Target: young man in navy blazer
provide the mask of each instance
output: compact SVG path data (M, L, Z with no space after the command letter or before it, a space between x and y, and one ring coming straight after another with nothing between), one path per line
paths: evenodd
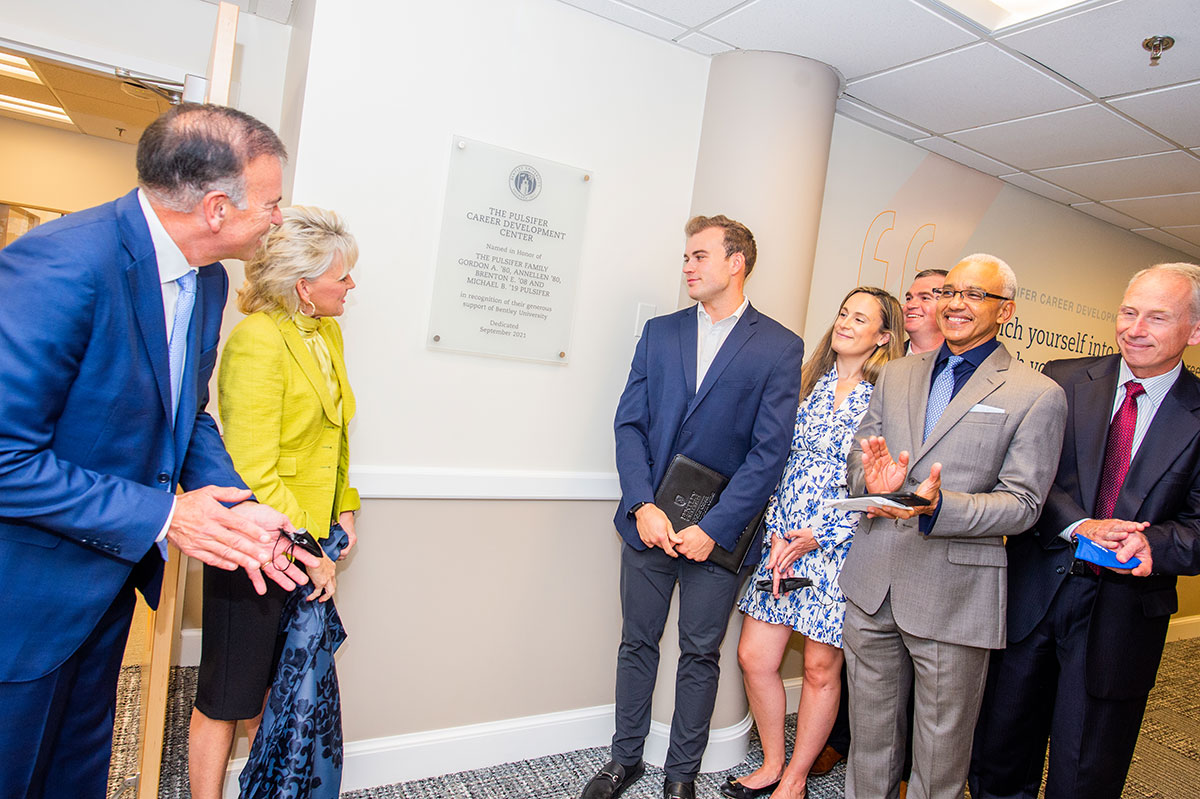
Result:
M0 797L105 796L118 672L137 589L156 606L168 540L200 561L228 569L243 567L262 594L264 573L288 590L308 579L293 565L271 562L280 528L291 528L285 516L254 501L233 467L206 406L228 280L218 258L248 258L279 215L283 145L266 125L234 109L184 104L152 123L138 142L138 189L115 201L38 226L0 252L0 531Z
M621 589L623 624L616 679L616 725L610 761L584 788L583 799L613 799L644 774L642 754L651 719L651 701L659 659L659 644L676 582L680 585L679 641L681 653L677 669L675 708L665 766L664 796L668 799L691 799L708 735L719 675L719 650L742 576L706 562L716 545L731 551L740 533L763 507L780 478L790 446L798 403L803 343L795 334L751 307L742 289L757 259L753 235L744 225L722 216L693 218L687 225L683 272L694 306L648 321L637 345L628 381L618 405L615 422L616 460L623 495L614 522L622 538ZM674 455L684 455L730 478L724 491L699 524L675 531L653 497ZM757 563L762 541L754 541L743 563Z

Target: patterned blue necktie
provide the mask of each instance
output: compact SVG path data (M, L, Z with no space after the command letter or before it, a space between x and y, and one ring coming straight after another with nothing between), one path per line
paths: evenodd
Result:
M947 364L933 382L929 395L925 420L923 441L927 439L951 401L955 382L954 373L957 366L965 359L961 356L951 355L948 359Z
M178 409L182 376L184 368L189 328L196 297L196 271L190 270L175 281L179 289L172 331L170 335L168 352L172 401L172 420Z

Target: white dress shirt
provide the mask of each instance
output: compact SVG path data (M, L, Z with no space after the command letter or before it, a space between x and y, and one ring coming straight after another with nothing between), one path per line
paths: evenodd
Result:
M697 388L701 385L715 357L749 304L748 298L744 298L740 306L728 317L714 323L701 302L697 306L698 335L697 340L697 363L696 384Z

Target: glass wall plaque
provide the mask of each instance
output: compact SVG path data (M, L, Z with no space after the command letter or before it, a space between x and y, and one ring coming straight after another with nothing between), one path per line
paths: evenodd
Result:
M590 176L588 171L457 136L453 140L427 345L432 349L564 363L570 359L570 340Z

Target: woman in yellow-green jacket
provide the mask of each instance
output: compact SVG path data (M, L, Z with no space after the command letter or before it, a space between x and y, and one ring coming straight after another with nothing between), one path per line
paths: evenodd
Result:
M224 349L219 374L219 406L225 443L236 468L258 500L286 514L297 528L307 528L317 539L328 536L332 524L340 524L349 536L348 550L356 543L354 513L359 507L359 493L348 484L348 425L355 412L355 399L346 375L341 329L334 318L342 314L347 293L355 284L349 273L357 258L357 244L338 215L320 208L296 206L283 211L283 223L268 234L260 251L246 266L246 282L238 293L238 308L248 316L234 328ZM189 767L192 796L199 799L219 798L238 720L245 720L251 741L257 731L278 655L280 616L287 593L273 584L260 598L242 575L205 566L204 575L203 632L198 688L189 737ZM326 602L336 590L335 564L325 557L320 567L308 570L313 590L308 599Z

